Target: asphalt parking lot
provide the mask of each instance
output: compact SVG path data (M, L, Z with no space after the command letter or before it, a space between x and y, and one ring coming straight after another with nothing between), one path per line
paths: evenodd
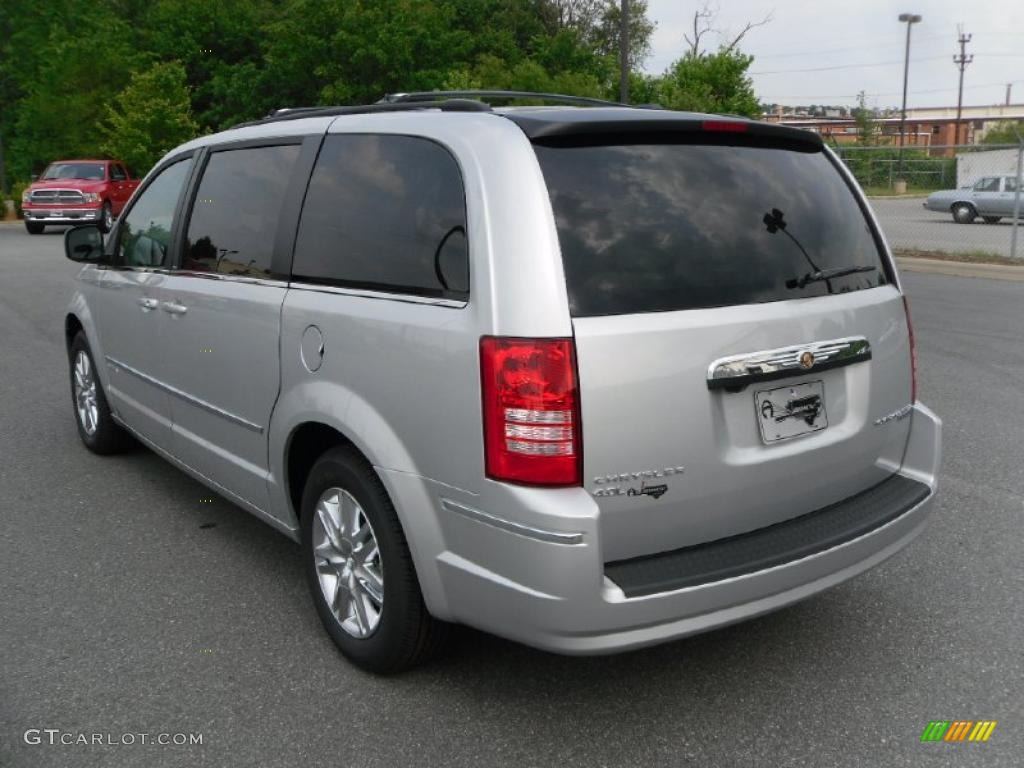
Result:
M923 207L924 197L891 198L871 198L870 202L891 246L897 248L952 252L979 251L1010 256L1012 218L1004 218L996 224L985 224L980 217L968 225L953 222L951 214L929 211ZM1024 222L1018 222L1018 258L1024 259Z
M77 440L69 399L61 318L77 267L64 260L59 233L29 238L18 225L0 225L0 756L0 766L198 766L397 765L1019 766L1024 752L1024 575L1020 554L1024 546L1024 283L906 274L917 335L922 399L945 420L942 486L930 528L912 547L861 578L773 615L691 639L610 658L564 658L466 630L458 632L446 657L406 676L381 680L353 669L335 652L307 598L297 546L247 514L203 488L143 448L121 458L90 455ZM201 746L26 745L22 734L30 728L79 733L202 733ZM929 720L998 720L989 743L920 743Z

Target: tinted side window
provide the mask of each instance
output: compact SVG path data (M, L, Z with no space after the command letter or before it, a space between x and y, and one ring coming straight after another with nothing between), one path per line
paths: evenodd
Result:
M998 191L999 187L999 177L985 177L975 184L975 188L974 186L975 191L987 192L992 191Z
M188 158L177 162L167 167L148 184L122 221L119 228L119 239L116 254L118 264L122 266L157 267L166 265L170 241L173 216L181 192L188 178L192 165L192 159Z
M758 146L652 143L634 144L535 147L549 192L558 232L572 315L577 316L612 315L769 302L866 289L885 284L887 279L875 235L849 187L824 153ZM806 279L816 271L855 269L859 271L829 279Z
M469 288L469 264L463 184L459 168L449 152L430 140L406 136L334 135L326 138L312 176L299 227L293 270L295 279L426 296L466 298Z
M1010 192L1016 191L1017 187L1017 182L1016 178L1012 177L1006 177L1005 182L1005 191Z
M300 152L299 144L218 151L211 154L196 194L189 223L182 269L258 277L270 276L274 242L279 216L294 164Z
M109 165L110 173L110 179L113 181L122 181L126 179L126 175L120 165L114 164Z

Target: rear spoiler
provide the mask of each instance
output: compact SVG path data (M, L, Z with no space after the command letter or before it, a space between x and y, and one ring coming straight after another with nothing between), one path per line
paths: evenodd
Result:
M802 145L808 151L820 150L824 145L820 134L807 130L747 119L708 115L691 115L653 110L607 110L597 108L579 111L571 116L565 113L546 115L541 112L507 112L503 115L517 124L530 140L539 143L558 143L563 140L599 141L599 137L650 137L663 140L676 136L693 140L703 135L715 142L742 144L751 139L756 142Z

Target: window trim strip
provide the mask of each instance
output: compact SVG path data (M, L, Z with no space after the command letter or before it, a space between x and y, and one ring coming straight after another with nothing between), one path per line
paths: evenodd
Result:
M290 290L325 293L363 298L394 301L408 303L437 306L446 308L463 309L468 305L468 300L457 300L434 297L420 296L413 294L399 293L344 287L299 280L293 280L289 285Z
M116 359L108 355L104 357L108 365L112 366L138 378L167 393L175 396L201 409L259 434L265 432L263 427L187 393Z

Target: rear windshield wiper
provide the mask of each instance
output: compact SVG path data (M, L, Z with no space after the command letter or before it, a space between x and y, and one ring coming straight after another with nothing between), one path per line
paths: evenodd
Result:
M831 279L858 273L876 271L878 267L864 265L862 266L855 266L843 267L825 270L819 270L807 273L799 278L790 279L786 281L786 287L792 289L797 288L802 289L811 282L827 281Z

